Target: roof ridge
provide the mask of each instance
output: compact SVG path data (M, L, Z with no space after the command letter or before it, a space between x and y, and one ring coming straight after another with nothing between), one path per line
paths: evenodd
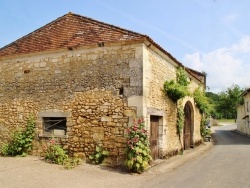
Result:
M118 29L116 30L123 31L135 34L135 35L139 35L143 37L147 37L147 35L142 34L138 32L137 32L127 29L111 24L101 21L97 20L94 19L86 16L84 16L70 12L67 14L63 16L65 16L70 15L68 16L74 15L72 16L77 16L81 19L86 19L92 22L94 22L102 25L103 26L109 26L109 28Z
M123 33L126 34L130 34L130 35L144 38L145 36L146 38L149 36L133 31L120 27L107 23L100 21L84 16L70 12L68 12L68 13L62 16L61 16L54 20L40 27L18 39L0 48L0 51L13 45L16 45L18 42L23 40L34 34L44 30L44 29L49 27L64 19L67 19L67 17L73 16L76 18L87 21L91 23L96 24L100 26L104 27L108 29L112 29Z

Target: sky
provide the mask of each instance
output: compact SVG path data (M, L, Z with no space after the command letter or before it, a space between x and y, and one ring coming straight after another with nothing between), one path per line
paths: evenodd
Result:
M249 9L250 5L250 0L152 0L47 0L0 0L0 48L60 17L70 12L84 16L117 26L147 35L184 65L198 71L204 71L207 75L207 91L218 93L226 90L234 84L240 86L241 88L250 87L250 13Z

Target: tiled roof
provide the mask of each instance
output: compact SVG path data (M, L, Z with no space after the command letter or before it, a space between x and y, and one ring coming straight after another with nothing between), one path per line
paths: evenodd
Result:
M0 49L0 57L15 55L24 54L35 52L40 52L48 50L54 50L64 48L70 48L79 46L99 44L107 42L132 41L141 40L145 39L152 44L161 51L174 61L178 66L184 66L168 52L146 35L141 34L112 25L79 15L71 13L69 13L53 21L29 34L19 39ZM193 70L188 71L200 81L203 74Z
M75 14L69 13L65 15L25 36L0 49L0 56L4 56L11 55L28 53L33 52L38 52L48 50L52 50L56 49L72 47L80 45L89 45L96 44L100 42L110 42L125 41L142 39L148 36L146 36L132 31L127 30L108 24Z
M187 71L193 76L199 80L203 82L205 77L206 77L206 74L204 73L199 72L193 69L186 67L186 71Z
M249 93L250 93L250 88L248 88L240 95L244 96Z

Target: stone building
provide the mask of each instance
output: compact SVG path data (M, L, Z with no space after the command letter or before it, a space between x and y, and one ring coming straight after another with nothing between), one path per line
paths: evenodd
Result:
M243 95L244 103L243 105L239 105L237 108L237 130L244 134L249 135L250 135L250 122L249 118L250 112L250 88L245 91L244 91L242 95Z
M147 36L75 14L69 13L0 49L0 69L1 73L0 90L0 146L4 143L16 128L24 126L28 117L33 114L36 120L36 139L34 143L34 155L42 152L42 145L49 137L59 138L67 151L71 154L85 156L92 154L96 145L100 144L109 151L111 160L121 161L126 143L126 130L131 124L134 118L144 116L145 124L150 133L151 147L154 158L163 158L174 154L183 147L187 149L201 142L200 129L201 115L192 98L187 96L183 101L183 106L186 116L183 134L179 139L176 128L176 119L177 106L163 92L163 85L166 80L176 79L176 71L179 66L184 67L191 82L189 86L192 91L198 87L205 88L205 75L192 69L186 68L169 53Z

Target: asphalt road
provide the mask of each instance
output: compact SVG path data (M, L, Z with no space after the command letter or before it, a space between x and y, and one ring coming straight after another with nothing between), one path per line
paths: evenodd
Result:
M236 125L227 125L219 127L212 127L216 142L215 146L208 152L181 166L173 171L169 173L164 173L152 179L145 183L143 187L166 188L170 188L172 187L177 188L181 187L190 188L250 188L250 138L246 137L235 132Z
M65 170L59 165L54 165L46 163L39 158L34 156L10 158L12 157L0 157L0 188L70 188L107 188L136 188L140 187L145 188L167 188L171 187L200 188L225 188L250 188L250 138L245 137L234 132L235 126L225 126L221 127L213 128L217 140L217 144L211 148L212 144L209 142L196 148L184 152L184 155L179 155L169 159L141 174L129 174L122 171L112 169L104 166L87 164L85 163L71 170Z

